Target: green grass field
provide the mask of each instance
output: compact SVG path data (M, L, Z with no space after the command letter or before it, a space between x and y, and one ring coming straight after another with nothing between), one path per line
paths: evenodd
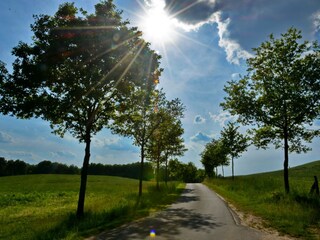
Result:
M250 213L263 218L266 225L277 229L281 233L304 239L320 239L320 196L311 196L309 192L314 180L313 176L320 178L320 161L316 161L305 165L289 169L289 178L291 190L290 194L285 194L282 171L235 177L233 182L231 178L206 180L205 184L207 185L225 198L238 208L246 213Z
M27 175L23 176L0 177L0 239L81 239L85 236L90 236L106 229L114 227L136 218L148 215L150 211L157 210L174 201L184 186L176 188L177 184L173 183L167 188L163 187L161 192L155 191L154 183L150 182L144 182L143 197L138 202L138 180L117 177L101 176L88 176L88 181L85 204L85 217L81 221L76 219L75 215L77 204L80 180L80 176L74 175Z

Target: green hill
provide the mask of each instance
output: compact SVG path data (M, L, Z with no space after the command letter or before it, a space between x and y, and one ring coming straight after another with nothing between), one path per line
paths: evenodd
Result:
M320 161L317 161L291 168L289 170L290 194L285 194L283 179L283 173L281 170L277 171L236 177L234 181L230 178L212 179L205 182L209 187L213 189L229 201L239 209L247 213L262 217L266 226L270 226L277 229L282 233L305 239L319 239L320 233L320 197L318 196L309 194L310 189L314 181L314 175L320 179Z
M314 181L314 176L317 176L320 181L320 160L301 165L295 167L289 168L289 179L291 190L295 191L298 190L302 190L308 192L310 189ZM283 170L280 170L276 171L263 173L244 176L244 178L248 177L250 179L251 177L272 178L279 180L282 183L279 185L283 186ZM278 190L281 191L281 189Z
M313 176L318 175L319 175L320 178L320 160L316 161L308 163L294 167L290 168L289 169L290 178L291 177L297 178L295 177L302 178L311 177L313 180ZM283 172L282 170L278 170L278 171L264 173L256 174L252 174L255 175L269 175L267 174L278 176L276 175L281 175L282 177Z

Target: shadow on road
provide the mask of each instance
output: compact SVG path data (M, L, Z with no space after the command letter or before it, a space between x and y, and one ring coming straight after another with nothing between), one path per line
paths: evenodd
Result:
M195 195L193 194L195 190L193 189L184 189L181 195L176 202L177 203L186 203L194 201L198 201L201 199L197 196L193 196ZM189 196L190 195L192 196Z
M110 231L102 234L95 239L99 239L143 239L148 239L151 230L155 230L157 237L162 237L165 239L174 239L174 235L178 235L185 229L191 229L195 231L209 231L209 230L223 225L215 221L210 215L202 214L197 213L192 210L181 208L170 208L157 214L153 217L149 217L141 221L136 222Z
M154 215L109 231L104 232L95 238L101 240L107 239L110 240L153 240L197 240L223 239L244 240L242 239L258 240L265 239L265 235L258 231L250 229L246 227L235 224L230 213L227 208L224 202L202 184L188 184L186 188L177 202L173 204L167 209ZM155 233L155 235L149 233Z

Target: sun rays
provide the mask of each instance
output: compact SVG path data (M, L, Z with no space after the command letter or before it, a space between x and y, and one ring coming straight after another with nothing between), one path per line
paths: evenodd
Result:
M157 46L161 45L163 46L170 42L173 43L175 40L176 34L175 30L174 19L170 16L168 14L165 10L165 6L164 2L160 1L154 1L148 6L143 8L145 12L142 14L139 25L143 33L144 38L148 41Z
M186 5L183 9L173 14L169 14L171 6L166 6L165 0L136 0L142 10L138 13L130 13L134 15L138 18L137 24L140 31L141 30L143 34L142 37L147 41L151 43L152 47L156 49L161 54L165 56L168 49L172 48L176 50L180 50L181 41L187 41L200 46L213 50L211 46L206 45L192 38L188 37L187 32L193 31L197 31L200 26L189 25L181 22L176 17L200 2L197 1L191 4ZM129 12L128 9L125 10Z
M164 56L164 60L167 66L170 66L168 56L168 51L172 50L172 49L182 56L192 68L193 64L190 58L186 56L180 46L179 41L187 41L205 48L212 49L211 47L187 36L186 31L181 25L175 17L178 14L190 8L189 6L173 15L169 15L166 8L164 0L151 0L147 1L135 0L140 6L141 12L130 13L137 17L138 29L142 31L142 39L136 36L119 42L111 48L104 51L95 56L92 56L91 60L99 58L126 44L127 42L132 41L135 37L137 50L135 52L133 57L129 52L125 53L117 63L97 81L88 93L92 91L103 82L115 71L126 62L128 64L125 68L122 74L120 74L118 79L114 79L114 88L120 83L131 68L133 63L134 63L141 53L142 49L147 46L145 40L151 43L151 49L155 49L159 53ZM172 75L170 67L168 69L170 75ZM129 9L124 10L130 12Z

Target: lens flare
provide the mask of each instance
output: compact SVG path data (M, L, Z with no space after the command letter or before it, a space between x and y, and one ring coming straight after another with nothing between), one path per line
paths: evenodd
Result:
M150 233L150 237L153 238L156 236L155 230L151 230Z

